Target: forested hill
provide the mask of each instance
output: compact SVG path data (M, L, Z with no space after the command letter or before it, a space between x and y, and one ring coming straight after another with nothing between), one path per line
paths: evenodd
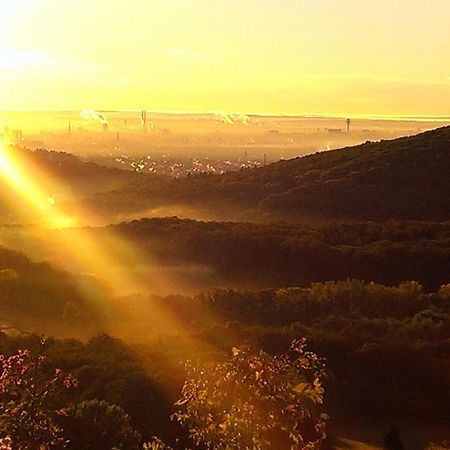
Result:
M69 191L77 195L90 194L97 192L108 191L119 187L129 182L134 179L144 179L145 175L126 170L117 169L86 161L72 154L58 151L50 151L46 149L37 149L32 151L24 148L14 148L14 153L20 157L20 161L26 164L32 168L36 167L60 185L64 190Z
M282 162L269 167L267 181L289 179L286 190L266 196L260 204L261 209L275 213L294 215L300 217L304 215L339 218L378 219L394 218L399 219L441 219L450 217L450 126L415 136L360 145L355 147L320 153L306 157Z
M450 219L450 127L445 127L414 136L387 141L369 142L358 146L331 151L321 152L308 156L280 162L258 169L248 169L222 175L193 176L177 180L148 178L131 183L110 193L103 193L89 199L89 203L106 213L120 210L125 204L128 212L173 205L197 207L209 212L216 218L249 219L290 219L299 220L316 219L375 220L394 219L437 220Z
M8 151L8 158L12 158L19 174L38 187L60 205L64 202L76 201L99 192L107 192L125 185L133 180L140 180L149 177L158 177L154 175L146 175L104 166L92 162L88 162L72 154L41 149L31 150L18 147L10 147ZM14 188L11 178L3 171L0 175L0 223L33 223L40 219L27 208L17 208L23 201Z
M203 222L173 218L155 218L136 221L106 228L93 228L92 232L98 237L107 229L129 239L150 260L162 265L176 266L197 265L208 267L224 281L217 285L255 287L271 287L304 286L317 282L355 278L394 286L405 280L414 280L433 290L450 281L450 222L431 223L421 222L364 222L330 223L315 225L280 222L269 224Z

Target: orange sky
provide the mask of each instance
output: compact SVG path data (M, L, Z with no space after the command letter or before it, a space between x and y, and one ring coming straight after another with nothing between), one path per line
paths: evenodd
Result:
M272 113L368 115L450 115L450 0L104 0L15 0L2 3L0 18L0 108L79 109L136 109L198 111L230 111Z

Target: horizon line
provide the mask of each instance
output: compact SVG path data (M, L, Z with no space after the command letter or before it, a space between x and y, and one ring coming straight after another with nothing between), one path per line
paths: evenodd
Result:
M281 118L322 119L336 119L375 120L398 121L425 122L450 122L450 115L430 114L403 115L401 114L371 114L351 113L347 114L339 113L293 113L271 112L245 112L221 110L207 110L203 111L183 110L169 110L147 109L143 108L135 109L131 108L117 109L98 108L100 109L88 108L103 113L138 113L143 110L151 114L196 116L203 115L219 116L223 114L230 115L237 115L253 117ZM3 112L43 113L47 112L68 113L77 113L87 108L56 109L50 108L0 108L0 113Z

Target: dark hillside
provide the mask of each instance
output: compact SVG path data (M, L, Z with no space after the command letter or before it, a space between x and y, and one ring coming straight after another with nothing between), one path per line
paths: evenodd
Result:
M435 223L415 222L353 222L316 225L284 223L263 224L204 222L171 218L145 219L112 227L121 235L132 241L142 252L161 264L172 266L191 264L207 266L223 279L224 286L265 287L305 286L313 282L356 278L395 286L404 280L416 280L429 289L436 289L450 281L450 222ZM102 228L96 228L94 232L97 236L102 233Z
M386 141L375 142L338 150L322 152L305 157L279 162L266 167L219 175L194 176L180 179L140 179L108 193L102 193L89 199L89 204L105 213L116 212L124 207L128 212L173 205L185 205L197 207L209 212L217 218L242 219L280 219L303 220L315 219L374 220L398 219L419 220L444 220L450 217L450 127L445 127L415 136Z

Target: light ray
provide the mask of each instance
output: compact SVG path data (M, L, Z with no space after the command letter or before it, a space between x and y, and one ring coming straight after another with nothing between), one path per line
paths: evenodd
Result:
M94 274L99 279L107 282L114 292L109 305L104 305L105 309L113 310L116 317L110 324L112 330L106 330L117 336L136 339L139 330L151 329L166 330L167 334L181 333L185 337L191 334L188 326L174 313L163 307L159 307L148 301L128 303L116 297L117 293L130 292L146 292L149 283L163 283L169 286L171 281L163 277L148 279L135 274L130 268L133 264L149 263L149 256L140 254L137 248L116 233L98 234L89 229L74 228L82 216L81 210L67 212L59 207L51 195L51 187L55 182L49 175L23 158L15 150L0 143L0 176L17 196L16 208L21 209L26 205L40 220L40 224L48 228L47 239L40 239L42 247L47 247L45 253L50 253L56 249L67 259L71 260L71 265L77 272ZM182 345L187 357L192 346L197 350L211 350L211 345L194 338L189 338L190 343ZM80 294L90 301L96 301L95 292L88 286L79 286ZM175 361L167 362L176 365Z

